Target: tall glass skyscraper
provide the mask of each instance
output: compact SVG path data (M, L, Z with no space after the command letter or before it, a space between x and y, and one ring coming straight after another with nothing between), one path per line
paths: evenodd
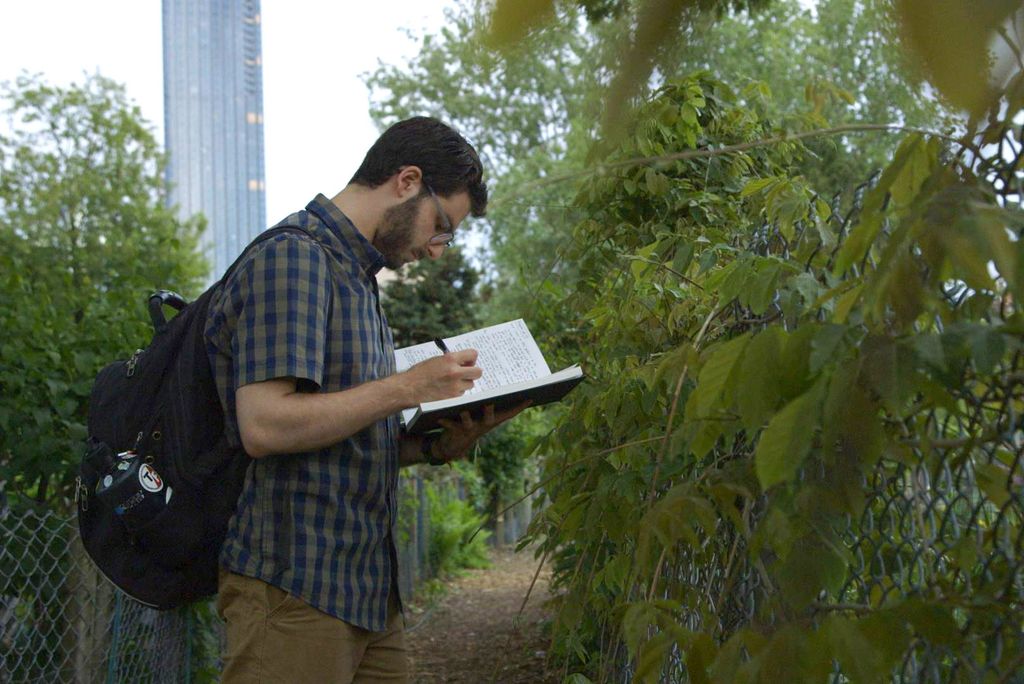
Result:
M169 158L167 173L170 203L178 206L181 217L204 213L209 223L200 245L212 266L211 281L219 277L252 238L266 227L261 48L260 0L163 0L163 30L165 143Z

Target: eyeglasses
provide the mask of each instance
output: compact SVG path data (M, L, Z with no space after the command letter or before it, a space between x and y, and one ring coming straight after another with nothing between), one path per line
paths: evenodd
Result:
M443 222L444 232L437 233L428 240L428 244L433 245L443 245L446 247L450 247L454 238L454 229L448 216L445 212L436 194L429 185L424 184L435 205L437 213Z

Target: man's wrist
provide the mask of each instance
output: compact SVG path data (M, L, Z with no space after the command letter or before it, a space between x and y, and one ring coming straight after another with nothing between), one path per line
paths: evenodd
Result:
M406 372L391 374L380 381L389 385L388 393L393 399L396 404L392 407L397 411L401 411L418 406L418 402L414 399L414 394L408 382L402 377Z

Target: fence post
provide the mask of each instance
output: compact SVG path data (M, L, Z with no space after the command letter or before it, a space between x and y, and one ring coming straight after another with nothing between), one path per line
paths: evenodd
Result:
M407 545L407 553L409 565L409 569L408 574L410 578L410 592L415 591L422 577L422 570L420 557L418 551L420 544L420 528L419 521L420 513L419 506L417 506L414 520L408 521L409 539ZM418 473L414 479L410 494L418 491L420 484L420 479Z
M115 609L112 630L112 634L108 661L107 684L116 684L117 680L116 676L121 626L122 602L122 596L120 592L115 592Z
M505 544L505 528L506 522L505 517L508 512L502 512L503 508L503 499L498 493L494 499L495 516L494 521L494 534L492 540L493 547L502 548Z
M416 553L419 571L418 580L423 581L430 575L431 570L428 566L428 553L426 521L425 498L424 482L421 473L416 474L416 494L417 498L416 519L417 542L416 547Z
M187 605L180 610L185 611L185 616L186 634L184 666L185 672L185 684L191 684L192 666L192 652L193 630L193 615L191 610Z

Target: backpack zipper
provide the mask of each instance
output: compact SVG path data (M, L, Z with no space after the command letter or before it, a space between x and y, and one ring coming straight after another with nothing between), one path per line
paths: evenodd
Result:
M127 363L127 368L126 377L131 377L134 375L139 358L144 350L142 349L137 349L130 358Z

